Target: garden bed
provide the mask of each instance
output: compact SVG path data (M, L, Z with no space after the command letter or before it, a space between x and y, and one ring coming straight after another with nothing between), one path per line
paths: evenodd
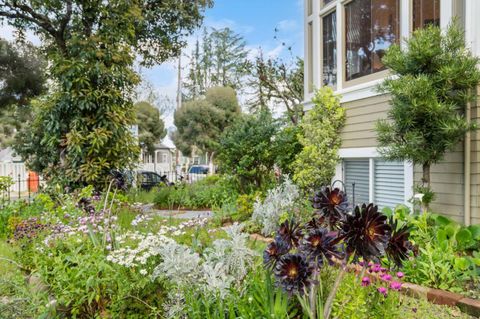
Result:
M435 304L450 306L455 306L471 316L480 317L480 301L475 299L468 298L460 294L433 288L425 287L415 284L404 282L402 285L402 292L407 294L412 297L424 299ZM266 243L271 243L274 239L270 237L266 237L258 233L250 234L250 239L254 241L260 241ZM350 270L357 273L362 272L358 265L351 265Z

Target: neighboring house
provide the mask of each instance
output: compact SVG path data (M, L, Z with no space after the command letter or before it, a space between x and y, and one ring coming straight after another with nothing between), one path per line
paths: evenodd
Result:
M175 148L167 146L163 143L154 144L155 150L153 154L149 154L145 153L142 154L142 165L141 169L146 170L153 171L161 173L171 172L175 171L176 161L176 152Z
M338 167L335 178L345 181L348 194L352 196L352 183L355 183L355 202L376 202L380 207L393 206L399 203L409 204L412 194L412 185L421 180L421 167L414 167L408 162L386 162L379 157L374 125L377 120L385 117L390 106L388 96L379 94L374 88L389 74L382 65L381 58L385 51L392 43L409 36L414 29L433 23L445 28L455 15L465 28L466 41L474 54L480 55L480 0L305 0L305 104L308 109L315 88L325 85L332 86L336 92L342 96L342 106L346 108L347 120L342 134L341 163ZM432 167L432 187L438 198L431 206L432 210L449 216L466 224L480 223L480 133L476 131L468 135L463 143L453 152L447 154L444 161ZM467 113L474 122L480 118L480 104L473 103L467 106Z

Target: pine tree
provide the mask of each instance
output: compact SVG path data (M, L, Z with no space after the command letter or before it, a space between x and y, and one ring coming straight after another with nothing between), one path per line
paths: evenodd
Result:
M465 105L474 98L480 79L480 73L477 67L479 59L471 54L465 46L464 33L454 21L443 34L439 27L431 26L415 31L411 38L407 40L405 50L398 45L391 46L382 60L394 75L388 79L379 87L380 91L391 95L391 108L388 113L388 119L379 121L376 126L380 153L386 158L392 160L406 160L423 166L423 187L430 188L430 167L444 158L446 152L453 149L464 137L465 133L474 128L464 116Z

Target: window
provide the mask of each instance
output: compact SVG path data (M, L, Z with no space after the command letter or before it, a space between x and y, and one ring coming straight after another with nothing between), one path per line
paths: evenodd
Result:
M323 0L323 4L324 6L332 2L333 1L335 0Z
M403 162L395 162L387 161L377 158L358 158L353 159L344 159L344 182L350 204L359 205L364 203L368 203L372 200L380 209L387 207L393 208L400 204L405 203L405 166Z
M336 47L337 43L336 38L337 38L336 31L336 12L332 12L322 18L322 36L323 50L322 61L323 59L322 69L323 85L335 87L336 86L337 70Z
M440 25L440 0L413 0L413 10L412 14L413 18L413 30L424 27L430 24L438 26Z
M346 53L345 57L346 61L346 81L351 80L386 69L381 60L387 48L394 43L398 42L399 36L399 0L354 0L345 6Z
M374 203L381 209L385 207L393 208L405 201L405 190L404 185L405 181L404 164L403 162L389 162L381 160L375 160L374 169Z
M359 159L351 160L349 159L344 161L344 181L347 194L349 202L353 205L357 205L370 202L369 201L370 196L369 191L369 159Z
M308 22L307 33L308 38L307 47L307 58L308 72L307 83L308 91L310 94L313 90L313 24L311 21L309 24Z

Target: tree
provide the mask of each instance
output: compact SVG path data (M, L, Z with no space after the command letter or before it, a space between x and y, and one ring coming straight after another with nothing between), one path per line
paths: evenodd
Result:
M292 66L284 62L278 58L271 58L265 59L261 53L253 62L249 62L249 67L251 78L248 85L254 89L253 96L249 102L251 109L256 110L263 108L267 108L271 105L280 105L286 111L286 115L293 125L297 125L303 116L304 113L302 104L304 92L304 71L303 60L297 57Z
M137 102L135 105L137 117L137 121L139 132L139 141L141 145L144 145L148 153L153 154L155 150L154 145L166 136L167 133L165 129L165 125L163 121L160 117L160 113L159 110L147 102Z
M30 43L20 41L16 45L0 38L0 110L1 110L13 105L23 106L27 105L30 99L42 94L47 90L45 85L46 79L45 72L46 64L39 50Z
M39 49L35 47L30 43L23 41L19 41L15 44L2 39L0 39L0 144L0 148L8 146L12 143L15 135L31 117L31 109L29 105L30 100L46 92L46 78L45 74L46 64Z
M277 122L273 119L271 114L267 111L264 111L249 115L244 115L224 132L220 138L218 159L221 169L238 177L244 190L250 185L261 187L267 182L272 175L275 162L275 153L274 138L278 128Z
M193 32L201 20L203 8L210 4L210 0L162 1L145 0L131 1L81 1L77 0L21 1L0 0L0 17L21 30L30 29L44 38L52 78L56 83L56 88L47 99L40 99L36 106L36 118L25 130L16 149L29 165L48 177L65 177L72 185L89 183L102 184L112 169L130 168L138 158L138 144L128 130L135 122L135 111L132 100L134 87L138 82L138 75L132 70L136 54L140 56L143 66L158 63L178 54L184 43L184 36Z
M248 52L245 47L246 43L242 36L228 28L218 29L212 29L210 32L204 27L202 41L196 41L195 47L190 57L190 63L189 72L185 86L187 98L194 99L205 94L209 88L217 86L230 87L237 91L242 88L241 81L246 73L245 62Z
M302 151L303 147L298 138L302 131L299 125L288 124L281 128L277 133L274 140L275 153L275 163L280 169L282 173L288 175L293 176L294 170L293 164L295 161L297 155Z
M240 111L235 91L231 88L227 87L214 87L207 90L205 97L199 99L186 102L180 108L175 111L174 118L174 123L177 129L174 135L174 140L176 147L180 149L184 155L190 155L194 145L203 152L209 152L212 160L218 145L218 138L227 127L230 126L239 115Z
M382 61L395 76L388 79L380 86L380 91L391 95L391 108L388 113L388 119L379 121L376 126L380 153L389 160L406 160L423 166L423 186L430 188L430 166L443 159L445 153L455 147L463 138L466 132L472 128L464 114L465 105L475 97L475 91L480 79L480 73L477 68L478 60L465 48L464 35L456 23L451 23L444 35L439 27L431 26L415 31L403 50L399 45L391 46Z
M312 109L306 114L300 123L300 127L302 131L299 136L299 140L303 148L296 158L293 165L294 169L294 180L298 185L307 190L311 190L321 186L330 184L335 173L335 169L339 159L338 152L341 145L341 141L340 134L346 120L346 115L345 110L340 104L340 98L334 94L330 87L323 87L316 92L312 101L314 105Z

